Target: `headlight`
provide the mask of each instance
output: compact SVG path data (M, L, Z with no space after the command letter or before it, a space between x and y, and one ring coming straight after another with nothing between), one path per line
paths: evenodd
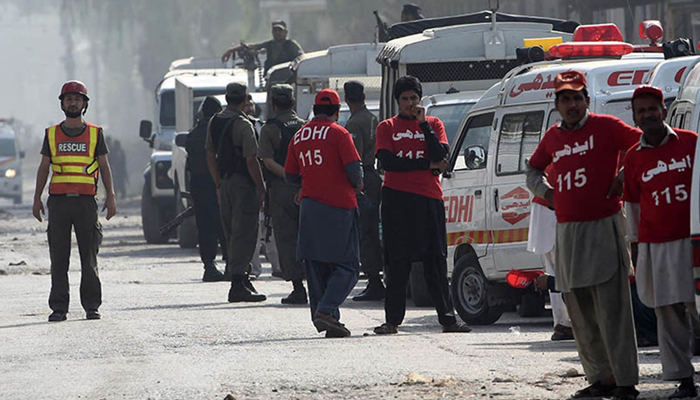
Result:
M10 168L5 171L5 177L10 178L14 178L16 175L16 170Z

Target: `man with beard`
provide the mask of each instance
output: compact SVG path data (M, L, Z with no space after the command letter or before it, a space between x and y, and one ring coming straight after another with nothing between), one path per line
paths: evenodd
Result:
M93 320L102 318L98 310L102 302L101 283L99 279L96 258L102 238L102 229L98 217L97 192L98 172L102 171L102 181L107 192L102 211L107 210L107 221L116 214L116 203L111 170L107 157L108 151L102 129L83 120L89 101L86 85L78 81L68 81L62 87L59 97L62 109L66 117L64 121L46 129L42 151L42 158L37 172L33 208L33 216L41 223L44 209L41 197L48 179L49 169L53 171L49 185L48 212L48 227L47 231L51 263L51 290L48 304L53 311L47 320L54 322L66 320L69 307L69 286L68 273L71 243L71 228L75 229L81 261L81 279L80 290L81 304L86 312L86 319Z
M639 395L634 386L638 383L638 361L628 277L631 271L630 256L625 239L625 222L619 196L618 163L619 155L639 140L640 132L612 116L589 113L589 99L584 74L572 70L557 75L555 79L555 105L562 118L562 122L549 128L530 159L526 172L528 188L537 196L546 199L549 205L554 207L557 221L555 251L556 289L562 292L570 318L579 354L587 379L591 385L575 393L573 398L607 397L622 400L633 400ZM553 187L548 183L546 171L550 164L552 177ZM572 152L565 150L585 146L585 151Z
M272 66L286 62L292 61L300 55L304 53L300 45L295 40L287 38L288 32L286 22L281 20L272 21L272 35L273 39L261 43L246 45L250 50L257 52L265 50L266 54L266 60L264 64L264 73L266 73ZM228 48L222 57L222 62L227 62L230 57L244 48L243 44Z
M690 240L690 195L693 160L697 139L697 133L680 129L673 129L664 123L667 114L661 89L650 86L641 86L633 93L632 102L634 122L644 131L638 143L628 151L624 164L625 172L624 197L628 220L628 240L633 243L638 242L636 280L640 300L649 307L654 307L657 319L658 339L664 380L680 380L680 385L669 399L697 397L692 361L694 337L693 326L697 324L692 267L692 250Z

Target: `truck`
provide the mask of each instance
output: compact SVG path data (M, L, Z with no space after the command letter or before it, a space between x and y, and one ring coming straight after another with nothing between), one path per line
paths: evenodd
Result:
M141 212L143 232L147 243L166 243L171 237L160 233L160 227L175 217L176 210L174 173L170 171L172 164L172 152L177 120L175 88L177 79L193 88L193 98L202 98L208 95L224 94L226 83L235 82L248 83L248 74L246 70L238 68L224 69L210 69L173 69L167 73L155 89L155 96L157 108L155 130L150 120L141 120L139 135L153 150L143 174L144 178L141 203ZM192 243L192 238L188 238L188 243Z

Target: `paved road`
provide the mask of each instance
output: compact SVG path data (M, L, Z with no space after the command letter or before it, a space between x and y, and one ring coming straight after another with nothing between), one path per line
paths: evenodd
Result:
M99 257L104 296L102 321L86 321L79 304L77 250L73 250L71 279L72 307L66 322L49 324L47 300L50 283L45 227L31 218L29 207L0 206L0 399L222 399L230 393L237 399L379 399L468 398L525 399L565 398L585 384L573 342L550 342L551 318L522 319L508 312L495 325L476 327L471 334L441 334L433 310L410 308L399 336L377 337L370 330L384 320L381 303L359 304L348 301L341 317L354 335L346 339L325 339L313 330L308 307L282 306L279 300L287 294L291 285L269 276L269 264L260 280L255 283L259 291L268 295L268 301L256 304L227 304L227 283L201 283L202 270L195 250L182 250L175 244L153 246L144 243L139 226L138 199L120 205L120 215L105 224L105 239ZM656 398L668 393L672 385L661 382L657 347L640 353L644 398Z

